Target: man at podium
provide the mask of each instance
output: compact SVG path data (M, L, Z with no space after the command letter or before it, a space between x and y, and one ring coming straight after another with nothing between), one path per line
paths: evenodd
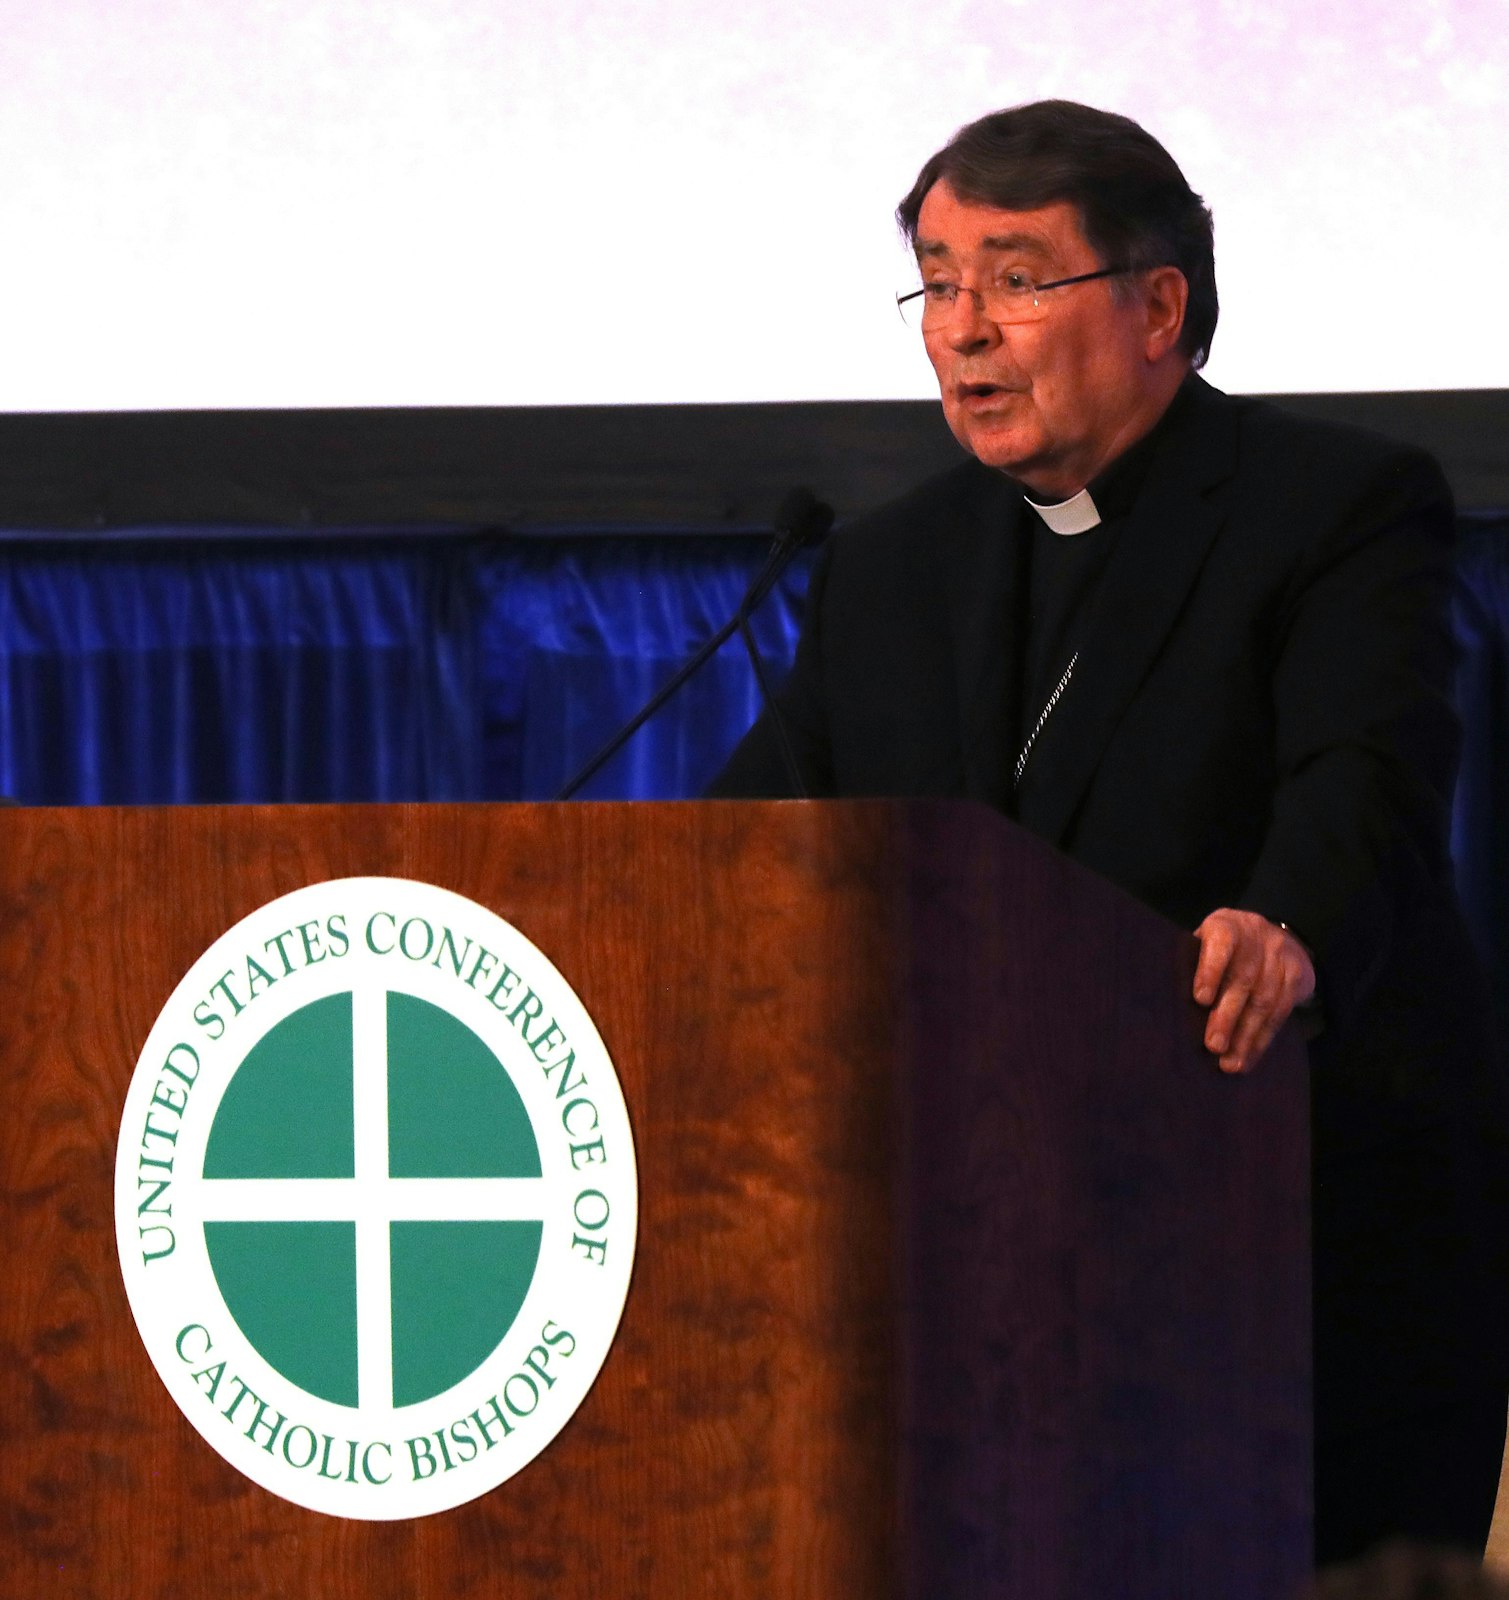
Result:
M1198 377L1218 322L1210 213L1162 146L1131 120L1065 101L995 112L964 128L927 163L897 211L921 276L897 301L922 334L950 426L971 459L836 534L815 568L795 670L713 785L721 796L968 796L986 801L1200 936L1195 999L1207 1008L1213 1070L1253 1070L1277 1029L1297 1011L1312 1035L1317 1557L1335 1561L1394 1533L1481 1548L1491 1515L1503 1446L1509 1358L1503 1243L1509 1154L1499 1066L1484 994L1451 890L1446 834L1457 734L1449 699L1453 649L1446 615L1453 513L1447 484L1430 458L1377 437L1220 394ZM1273 293L1320 292L1275 264Z

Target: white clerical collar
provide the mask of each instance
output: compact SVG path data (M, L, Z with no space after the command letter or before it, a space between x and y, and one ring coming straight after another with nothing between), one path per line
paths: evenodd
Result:
M1036 512L1051 531L1062 536L1072 536L1088 531L1099 525L1102 517L1087 487L1066 501L1048 505L1040 504L1030 498L1025 502Z

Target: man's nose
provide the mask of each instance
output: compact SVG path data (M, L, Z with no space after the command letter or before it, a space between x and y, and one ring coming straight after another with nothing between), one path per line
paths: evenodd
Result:
M961 287L947 313L941 331L950 348L960 353L987 347L1000 341L1001 336L1000 326L985 314L982 298L975 290Z

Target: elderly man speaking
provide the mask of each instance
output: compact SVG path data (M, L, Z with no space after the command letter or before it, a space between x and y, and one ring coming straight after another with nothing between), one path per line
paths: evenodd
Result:
M814 573L796 664L777 701L809 793L981 798L1199 935L1195 999L1206 1008L1212 1071L1252 1071L1279 1027L1298 1009L1311 1032L1314 1162L1317 1556L1332 1561L1393 1534L1482 1547L1492 1509L1504 1436L1509 1344L1504 1275L1506 1115L1485 999L1452 896L1445 839L1457 733L1448 697L1453 655L1446 614L1453 507L1432 460L1379 438L1222 395L1198 377L1218 321L1210 214L1161 145L1130 119L1062 101L1001 111L968 125L928 161L897 212L921 274L899 305L920 329L951 429L972 459L835 535ZM721 795L780 796L789 784L779 733L768 714L745 737L712 790ZM1275 269L1274 294L1345 293Z

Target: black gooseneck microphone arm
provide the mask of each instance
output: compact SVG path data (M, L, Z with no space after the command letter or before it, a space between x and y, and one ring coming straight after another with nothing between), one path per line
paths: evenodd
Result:
M769 593L797 552L825 537L834 520L833 509L804 488L796 488L786 495L775 518L776 538L765 563L747 589L733 617L709 639L694 654L619 731L606 742L554 797L558 801L569 800L671 697L738 630L751 657L759 687L773 718L792 783L799 796L806 794L785 727L771 697L763 665L748 626L748 618Z
M765 672L764 664L750 628L745 610L741 608L736 617L737 626L754 671L763 702L770 714L794 797L803 799L807 798L807 790L783 719L777 706Z

